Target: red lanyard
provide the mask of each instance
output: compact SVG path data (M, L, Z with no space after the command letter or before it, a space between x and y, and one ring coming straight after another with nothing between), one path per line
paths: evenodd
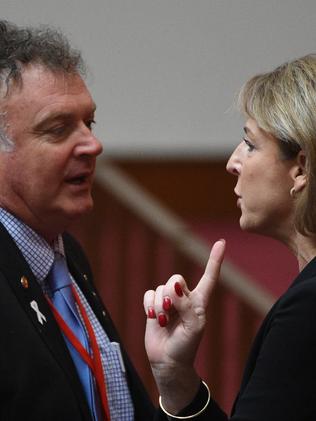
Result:
M96 380L97 385L102 405L106 420L110 421L110 414L107 397L105 381L105 375L103 371L102 363L100 353L94 332L85 309L81 302L78 294L73 285L71 285L72 291L85 325L90 341L92 349L92 358L90 355L82 345L54 306L51 300L47 297L48 302L59 326L63 332L85 362L90 368Z

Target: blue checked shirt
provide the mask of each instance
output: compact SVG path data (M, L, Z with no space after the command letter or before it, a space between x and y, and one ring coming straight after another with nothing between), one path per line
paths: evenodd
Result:
M82 303L87 313L95 334L99 348L104 372L106 380L107 394L111 418L111 421L130 421L134 420L134 410L125 375L123 364L120 353L119 345L115 343L111 343L105 332L96 317L89 304L73 278L72 279L73 283L78 293ZM61 234L55 241L52 247L40 236L28 226L4 209L0 208L0 221L7 230L19 248L30 267L45 294L51 295L48 286L46 282L46 278L52 266L54 259L54 250L65 256L63 242Z

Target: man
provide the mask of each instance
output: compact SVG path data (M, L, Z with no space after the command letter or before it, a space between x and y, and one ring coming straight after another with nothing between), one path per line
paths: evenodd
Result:
M95 105L82 77L84 68L80 54L72 49L62 35L50 29L19 28L3 20L0 25L0 290L1 345L0 350L0 420L60 421L99 420L151 420L155 412L138 377L124 352L119 346L116 331L93 287L89 265L76 241L64 232L69 223L92 209L91 189L96 159L103 149L93 133ZM55 286L56 278L65 276L67 280L63 286ZM81 339L72 334L77 328ZM119 359L122 351L124 363ZM101 394L106 389L106 398Z

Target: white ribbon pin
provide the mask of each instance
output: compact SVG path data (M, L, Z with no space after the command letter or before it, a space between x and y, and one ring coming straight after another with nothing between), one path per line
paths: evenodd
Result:
M37 302L34 300L30 302L30 304L31 308L36 312L37 318L40 324L41 323L43 326L45 320L46 323L46 318L43 313L39 310Z

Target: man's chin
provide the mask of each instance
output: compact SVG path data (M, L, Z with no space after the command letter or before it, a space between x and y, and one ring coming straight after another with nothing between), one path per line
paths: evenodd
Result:
M90 201L86 201L83 203L78 203L73 205L67 209L66 209L64 213L67 219L72 222L77 220L84 216L92 211L93 207L93 203L92 198Z

